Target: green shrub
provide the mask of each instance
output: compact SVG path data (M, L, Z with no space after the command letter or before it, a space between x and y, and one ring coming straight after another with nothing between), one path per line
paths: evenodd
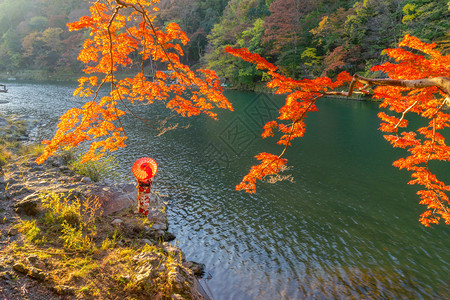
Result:
M100 205L97 199L87 199L82 204L78 198L70 193L68 195L52 193L48 194L40 194L42 205L46 210L44 221L49 224L61 224L65 222L72 226L91 227L95 227L95 216L98 212Z
M82 158L82 155L73 151L66 151L62 156L63 158L76 173L87 177L91 178L92 181L97 182L103 179L111 179L120 176L116 170L118 166L118 163L115 156L110 156L101 158L95 161L81 162Z
M91 248L92 244L92 238L87 236L83 234L83 230L82 226L78 227L73 226L65 221L61 224L62 228L61 233L63 234L59 238L63 240L65 248L69 250L86 250Z
M37 225L35 220L30 221L28 220L21 220L15 227L22 233L24 234L26 238L30 241L34 241L38 240L41 235L41 231Z
M6 165L7 160L5 156L4 157L3 153L0 152L0 167Z
M97 198L85 200L82 204L79 199L71 194L68 195L52 193L50 194L44 194L40 195L43 207L47 210L43 218L44 223L55 226L60 229L59 239L63 241L64 248L71 250L86 250L92 248L92 236L95 236L96 232L95 218L100 206Z

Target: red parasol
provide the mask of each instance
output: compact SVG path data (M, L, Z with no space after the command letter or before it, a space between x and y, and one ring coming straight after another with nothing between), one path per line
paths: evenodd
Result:
M145 181L150 179L156 174L158 167L156 162L151 158L147 157L144 157L139 159L133 164L132 171L134 175L137 179L139 181Z

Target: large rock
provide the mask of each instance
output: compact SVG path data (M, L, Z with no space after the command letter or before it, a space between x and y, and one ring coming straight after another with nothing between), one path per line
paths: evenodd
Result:
M163 266L166 261L166 257L159 253L155 252L142 252L131 259L137 266L134 273L136 274L134 279L137 284L142 285L152 284L154 279L158 276L157 273L163 271L161 267Z
M88 194L84 196L97 198L102 210L103 215L109 215L114 213L128 208L132 205L135 205L137 202L137 190L134 184L128 183L121 184L117 184L110 186L93 185Z
M21 200L17 202L14 206L16 212L18 213L22 213L24 214L33 216L38 214L39 212L38 205L40 202L39 194L38 193L34 193L32 194L27 196Z
M181 299L204 299L197 289L197 282L192 271L181 264L181 256L177 257L176 251L180 251L166 243L164 245L165 250L171 254L174 259L172 262L167 259L167 256L157 252L143 252L136 256L132 259L136 266L134 273L135 275L133 279L137 285L145 285L162 284L161 280L165 280L171 287L174 293L175 294L180 295ZM176 296L174 299L178 299Z
M54 180L52 176L44 178L51 173L47 171L42 174L30 176L30 179L35 179L39 177L39 180L28 182L34 189L34 194L32 190L26 191L32 194L17 202L15 207L17 212L31 215L36 212L37 205L39 202L39 193L51 193L62 194L66 197L70 197L69 200L73 200L77 198L81 200L86 199L98 201L99 209L103 215L109 215L128 208L132 205L136 205L137 201L137 190L134 184L127 183L107 185L104 183L93 183L73 182L68 178L61 176L58 180ZM20 191L15 191L14 196L18 196Z
M195 276L200 277L201 277L204 275L205 271L205 264L199 263L192 261L187 261L183 263L183 266L189 269L193 272Z

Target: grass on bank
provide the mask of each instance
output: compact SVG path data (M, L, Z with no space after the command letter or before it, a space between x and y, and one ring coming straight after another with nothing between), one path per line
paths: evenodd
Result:
M19 137L26 136L27 128L27 121L19 120L14 121L8 120L8 124L4 126L0 127L0 167L4 166L11 160L21 156L28 156L37 157L43 153L44 146L40 144L34 144L19 142ZM111 156L94 161L90 161L85 163L81 163L81 151L72 150L70 151L64 151L60 154L74 172L90 178L95 182L102 180L103 179L116 178L120 175L116 170L118 166L115 156ZM4 118L1 114L0 117Z
M111 156L100 159L96 161L92 161L81 163L81 159L82 155L78 152L74 151L67 151L60 154L69 167L71 169L76 173L90 178L95 182L101 181L103 179L107 179L120 178L120 173L116 171L118 167L118 163L115 156ZM38 157L43 153L44 145L38 144L26 144L0 136L0 167L4 166L13 159L20 157Z
M64 160L73 171L78 174L91 178L92 181L97 182L103 179L111 179L120 177L120 173L117 171L118 167L118 162L114 156L103 157L95 161L81 162L82 158L81 151L73 150L61 152L61 155Z
M180 263L173 254L167 253L157 244L153 245L147 244L143 245L139 236L129 237L123 228L111 225L111 220L98 214L99 203L94 199L83 203L73 195L53 194L40 194L43 212L39 219L20 219L15 226L19 232L23 234L23 240L14 242L6 247L3 252L12 261L22 263L31 274L32 266L29 261L29 256L37 256L40 263L39 269L46 274L44 282L54 290L62 294L66 294L85 299L152 299L157 296L161 299L169 298L174 292L170 276L178 267ZM153 252L163 254L165 259L160 262L165 264L154 281L143 284L136 280L136 270L140 268L131 258L143 252ZM145 224L145 220L134 217L139 225Z
M10 161L15 158L24 157L24 161L28 157L37 157L43 153L44 146L39 144L23 144L17 141L12 141L6 140L0 136L0 167L5 166Z
M43 150L43 145L35 144L26 144L19 141L18 139L23 136L26 136L27 129L27 125L25 121L21 120L16 120L18 121L11 122L7 125L0 128L0 167L6 165L8 161L14 158L22 156L29 155L37 156L41 154Z

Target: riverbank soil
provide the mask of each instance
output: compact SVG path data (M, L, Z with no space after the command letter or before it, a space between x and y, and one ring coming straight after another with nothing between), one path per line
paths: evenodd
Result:
M0 174L0 299L204 299L197 290L197 282L194 272L201 273L201 265L186 261L182 251L168 243L175 238L168 230L165 204L158 195L154 195L154 204L148 218L135 212L135 186L131 183L94 182L90 179L74 173L61 157L52 157L41 165L34 163L37 154L23 154L23 143L1 134L11 126L10 120L2 118L4 125L0 127L0 141L3 159ZM17 136L24 136L23 131Z

